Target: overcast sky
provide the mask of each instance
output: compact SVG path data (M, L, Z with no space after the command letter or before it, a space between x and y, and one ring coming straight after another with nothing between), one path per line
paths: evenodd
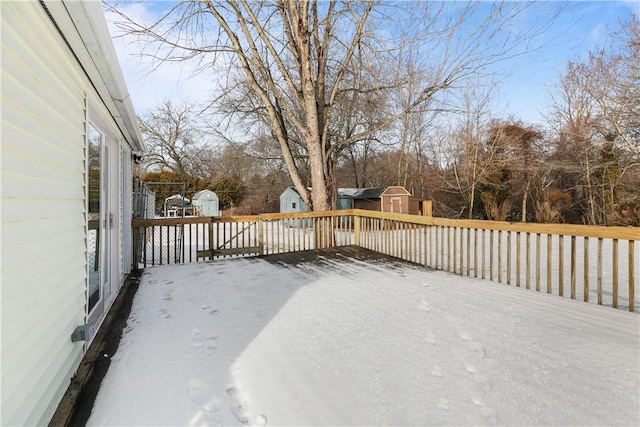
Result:
M632 13L640 14L640 0L627 1L602 1L570 2L569 6L558 19L551 38L544 48L502 64L500 71L503 75L499 92L499 100L494 107L505 117L510 116L531 124L542 124L550 103L549 93L566 67L567 61L585 59L590 51L603 46L611 41L611 32L617 29L620 20L627 20ZM212 98L209 81L210 75L194 75L188 63L161 64L156 70L150 72L149 60L140 56L141 45L126 37L114 37L114 43L134 107L140 116L166 99L174 101L206 102ZM136 2L127 5L129 12L135 16L150 16L158 6L148 2ZM106 17L113 36L119 32L112 24L113 16L107 13ZM549 7L558 6L557 2L543 2ZM166 1L159 6L167 6Z

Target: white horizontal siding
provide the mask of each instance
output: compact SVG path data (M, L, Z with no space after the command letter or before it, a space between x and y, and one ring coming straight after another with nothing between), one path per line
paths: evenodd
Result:
M87 267L86 230L84 109L86 93L92 96L93 89L38 2L2 2L2 307L2 425L30 425L47 422L58 404L83 354L83 343L71 343L70 337L75 327L84 323L85 315Z

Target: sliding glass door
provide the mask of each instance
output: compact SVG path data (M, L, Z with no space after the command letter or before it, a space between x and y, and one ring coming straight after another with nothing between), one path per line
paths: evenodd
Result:
M114 244L116 240L116 228L114 224L114 206L117 206L117 197L114 197L113 178L117 163L113 160L118 153L113 144L98 127L89 122L87 126L88 200L88 267L89 272L87 293L88 315L88 324L95 324L101 317L105 308L105 302L110 296L113 277L113 267L117 262L112 259Z

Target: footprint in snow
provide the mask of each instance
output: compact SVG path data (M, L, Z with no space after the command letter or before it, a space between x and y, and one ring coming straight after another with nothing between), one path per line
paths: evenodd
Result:
M204 340L203 344L205 351L208 355L212 355L216 353L218 348L218 346L217 339L218 339L217 335L208 335Z
M473 351L481 358L487 358L487 353L485 348L479 343L475 341L471 341L468 343L468 347Z
M465 369L470 373L478 373L478 370L475 364L469 362L465 362Z
M218 336L214 334L206 334L202 331L194 327L191 332L191 345L194 349L199 351L204 349L205 353L209 355L215 354L218 348Z
M227 389L227 393L230 397L231 401L230 405L230 409L235 418L242 424L246 425L250 423L251 419L249 404L248 400L234 387L230 387ZM266 417L265 420L266 423Z
M498 423L498 417L494 410L491 408L487 407L483 407L479 409L481 413L485 418L491 425L497 425Z
M442 410L448 411L449 409L449 402L447 399L443 398L442 398L438 400L437 406Z
M435 345L437 344L437 338L435 334L431 332L427 333L425 338L426 342L430 344Z
M196 328L194 328L191 332L191 347L197 350L201 349L204 343L205 337L204 333L200 330Z
M459 337L464 340L467 341L473 340L470 334L466 331L462 330L464 331L459 331Z
M431 375L437 377L443 377L444 374L441 366L435 365L432 370Z
M214 315L218 315L219 313L219 311L211 306L207 305L204 305L200 307L201 310L206 311L210 314Z
M487 356L486 349L478 342L473 340L472 336L466 331L459 331L459 336L463 341L467 342L468 348L472 350L473 352L477 353L480 358L486 358Z
M190 398L199 406L203 416L206 420L208 424L215 425L221 425L222 419L222 415L221 411L222 405L221 401L215 396L210 386L203 382L192 378L188 383L187 392Z
M492 391L493 387L491 382L486 376L479 374L475 374L473 377L475 383L479 385L484 391Z
M497 415L493 409L489 407L487 407L482 399L478 397L472 397L472 401L474 405L478 406L480 412L491 425L497 425L498 421Z
M170 318L171 316L171 314L167 312L167 310L163 308L159 308L157 311L160 316L164 318Z

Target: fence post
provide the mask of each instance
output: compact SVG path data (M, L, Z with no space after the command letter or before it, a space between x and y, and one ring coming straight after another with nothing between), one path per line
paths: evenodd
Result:
M354 215L354 245L356 246L360 246L360 221L361 217L358 215Z

